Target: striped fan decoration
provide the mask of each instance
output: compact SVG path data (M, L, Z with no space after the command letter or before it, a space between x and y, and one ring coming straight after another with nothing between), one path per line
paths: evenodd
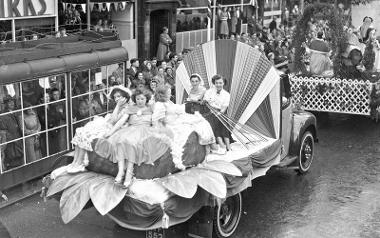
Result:
M233 133L240 141L246 143L273 139L277 140L280 136L281 111L280 78L277 71L268 59L256 49L242 42L230 40L216 40L204 44L196 48L185 57L183 62L178 68L176 72L176 99L179 103L184 102L191 88L189 79L191 74L196 73L202 77L203 83L207 89L212 87L212 83L211 78L216 74L223 76L227 82L224 88L231 94L231 99L227 113L223 120Z

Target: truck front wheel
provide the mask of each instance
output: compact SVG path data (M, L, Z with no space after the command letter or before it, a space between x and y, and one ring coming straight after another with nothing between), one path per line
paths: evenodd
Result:
M309 169L312 163L314 155L314 139L313 135L310 131L306 131L303 135L301 141L298 158L298 167L297 171L301 174L302 174L306 173Z

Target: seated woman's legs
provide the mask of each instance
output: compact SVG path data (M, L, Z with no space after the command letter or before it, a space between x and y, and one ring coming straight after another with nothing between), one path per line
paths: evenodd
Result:
M121 184L119 183L121 183L125 173L125 160L122 160L118 161L118 172L115 178L115 183Z
M225 137L223 138L225 143L226 149L228 151L232 150L231 149L230 140L228 137Z
M70 173L74 173L81 172L86 170L85 168L88 164L88 155L86 150L77 146L76 145L74 152L74 159L67 169L67 172Z
M224 142L222 137L217 137L216 139L218 144L220 144L218 145L224 149L226 148L226 146Z
M134 163L133 163L129 161L127 162L127 166L126 173L124 183L123 185L128 188L130 185L132 181L134 173Z

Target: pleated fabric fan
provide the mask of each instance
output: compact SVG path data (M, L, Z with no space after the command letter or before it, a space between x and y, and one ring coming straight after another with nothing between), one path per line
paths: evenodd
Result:
M237 139L245 144L259 142L266 140L277 141L280 136L281 103L280 88L280 78L276 70L270 61L256 49L244 43L230 40L218 40L206 43L196 48L185 57L183 62L178 68L176 72L176 99L178 103L184 102L190 90L191 86L189 79L191 74L196 73L202 77L204 87L209 88L212 86L211 78L216 74L223 76L227 82L224 88L231 94L231 99L227 114L224 120Z

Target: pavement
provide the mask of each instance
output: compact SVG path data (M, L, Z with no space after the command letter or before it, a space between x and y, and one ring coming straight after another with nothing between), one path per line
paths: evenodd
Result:
M315 157L310 172L304 175L298 175L294 170L275 170L253 181L253 186L243 192L243 214L238 229L232 237L243 238L302 238L306 237L315 238L375 238L380 237L380 126L363 116L357 116L333 114L322 114L318 116L319 130L319 142L316 146ZM44 203L40 197L36 195L4 208L0 210L0 222L4 225L5 229L0 226L0 237L5 238L7 230L12 238L72 238L145 237L145 233L126 230L117 226L109 219L100 215L92 208L84 211L69 224L63 224L59 210L59 201L53 200ZM187 237L184 234L172 237Z

